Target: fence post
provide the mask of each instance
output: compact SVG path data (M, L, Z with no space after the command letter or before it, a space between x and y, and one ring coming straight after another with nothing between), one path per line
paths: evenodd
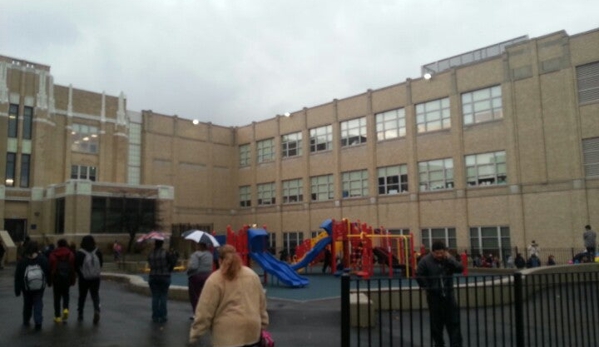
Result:
M341 277L341 347L350 347L350 277L348 273L343 273Z
M525 343L524 334L524 327L523 290L523 283L522 274L518 272L514 274L514 294L515 302L514 300L515 323L516 343L516 347L524 347L524 341Z

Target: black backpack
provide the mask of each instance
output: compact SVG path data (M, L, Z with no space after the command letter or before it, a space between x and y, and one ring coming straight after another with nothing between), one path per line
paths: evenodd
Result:
M56 271L55 278L67 282L70 280L71 274L71 268L70 257L68 256L61 256L63 257L57 259Z

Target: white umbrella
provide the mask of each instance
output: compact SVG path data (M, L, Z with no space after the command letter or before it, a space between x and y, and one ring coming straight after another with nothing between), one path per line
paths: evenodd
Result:
M216 247L220 246L220 244L216 239L214 236L207 232L200 230L190 230L185 232L184 232L182 236L186 239L196 241L194 242L200 243L204 243Z

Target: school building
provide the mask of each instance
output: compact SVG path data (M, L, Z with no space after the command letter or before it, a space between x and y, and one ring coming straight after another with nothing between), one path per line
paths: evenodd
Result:
M142 232L154 229L177 232L192 226L224 233L228 224L235 230L246 224L266 225L273 248L291 248L317 231L321 222L328 218L357 220L401 234L413 232L417 246L441 238L452 248L503 253L516 246L524 247L534 239L544 248L583 248L582 233L585 225L599 226L599 29L572 35L562 31L535 38L524 36L423 65L421 75L395 84L242 126L226 127L146 110L128 110L126 95L108 95L55 84L49 66L0 55L0 137L0 150L7 158L0 161L0 175L4 172L5 182L0 187L0 212L5 228L17 242L24 237L78 237L90 233L106 243L133 230Z

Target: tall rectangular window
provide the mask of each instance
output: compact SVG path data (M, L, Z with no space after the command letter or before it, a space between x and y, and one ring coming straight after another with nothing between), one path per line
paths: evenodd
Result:
M321 127L310 129L310 151L311 153L330 150L332 149L332 125L329 125Z
M346 172L342 173L342 180L343 198L358 197L368 196L368 170L361 170L357 171Z
M302 154L302 132L295 132L297 133L289 134L281 136L282 156L285 157L291 157L298 156Z
M302 179L294 179L292 180L287 180L282 182L282 198L284 204L289 203L303 202L303 188Z
M457 245L456 228L429 228L427 229L421 229L422 243L426 248L430 250L433 242L439 240L444 242L447 247L452 250L457 250Z
M23 129L22 138L28 140L32 139L32 129L33 111L33 107L27 106L24 107L23 120Z
M266 183L264 184L259 184L257 187L257 205L260 206L274 205L276 202L276 192L275 183Z
M288 250L290 256L291 256L295 255L295 251L296 247L300 245L303 241L303 232L298 231L294 231L292 232L283 232L283 248Z
M599 177L599 137L594 138L584 139L582 141L584 164L585 173L586 177Z
M243 187L239 187L239 206L242 207L251 207L251 187L249 186L241 186Z
M258 163L268 162L274 160L274 139L269 139L265 140L259 141L257 143L257 159Z
M89 153L98 153L99 137L98 139L99 132L97 127L88 125L80 124L73 124L71 133L72 137L71 150L74 151Z
M128 165L127 180L128 184L139 185L141 180L141 124L131 121L129 129L129 148Z
M245 167L250 165L250 146L249 144L239 145L239 166L241 167Z
M502 95L501 86L494 86L494 87L482 89L462 94L462 110L464 125L485 122L503 118L502 105Z
M577 80L578 94L578 99L580 104L599 102L599 62L592 63L576 67Z
M450 103L449 98L445 98L418 104L416 106L416 120L418 133L422 133L450 128L451 124L450 119Z
M485 153L465 156L466 169L467 175L467 186L480 186L504 184L507 184L506 159L505 151L499 151L497 152Z
M402 193L408 192L408 184L407 165L404 164L395 166L383 167L377 169L378 175L378 194L382 195Z
M471 253L473 256L478 255L482 255L486 256L490 253L505 261L505 260L511 253L510 231L509 227L501 226L494 226L490 227L470 227L470 241Z
M19 186L23 188L25 188L29 187L30 171L30 154L21 154L20 175L20 179Z
M14 153L8 152L6 158L6 166L5 185L8 187L14 187L15 185L16 163L16 153Z
M319 176L311 177L311 201L323 201L330 200L334 199L334 186L333 175L325 175Z
M406 131L405 110L403 107L398 109L392 110L381 113L376 114L376 125L377 139L380 141L406 136Z
M343 147L357 145L367 142L366 117L361 117L356 119L340 122L341 132L341 146Z
M10 138L17 138L18 134L18 121L19 105L15 104L11 104L9 105L8 126L8 131L7 136Z
M420 182L419 180L420 191L426 191L446 189L451 189L454 187L453 174L453 159L447 158L449 159L443 159L427 161L418 163Z

